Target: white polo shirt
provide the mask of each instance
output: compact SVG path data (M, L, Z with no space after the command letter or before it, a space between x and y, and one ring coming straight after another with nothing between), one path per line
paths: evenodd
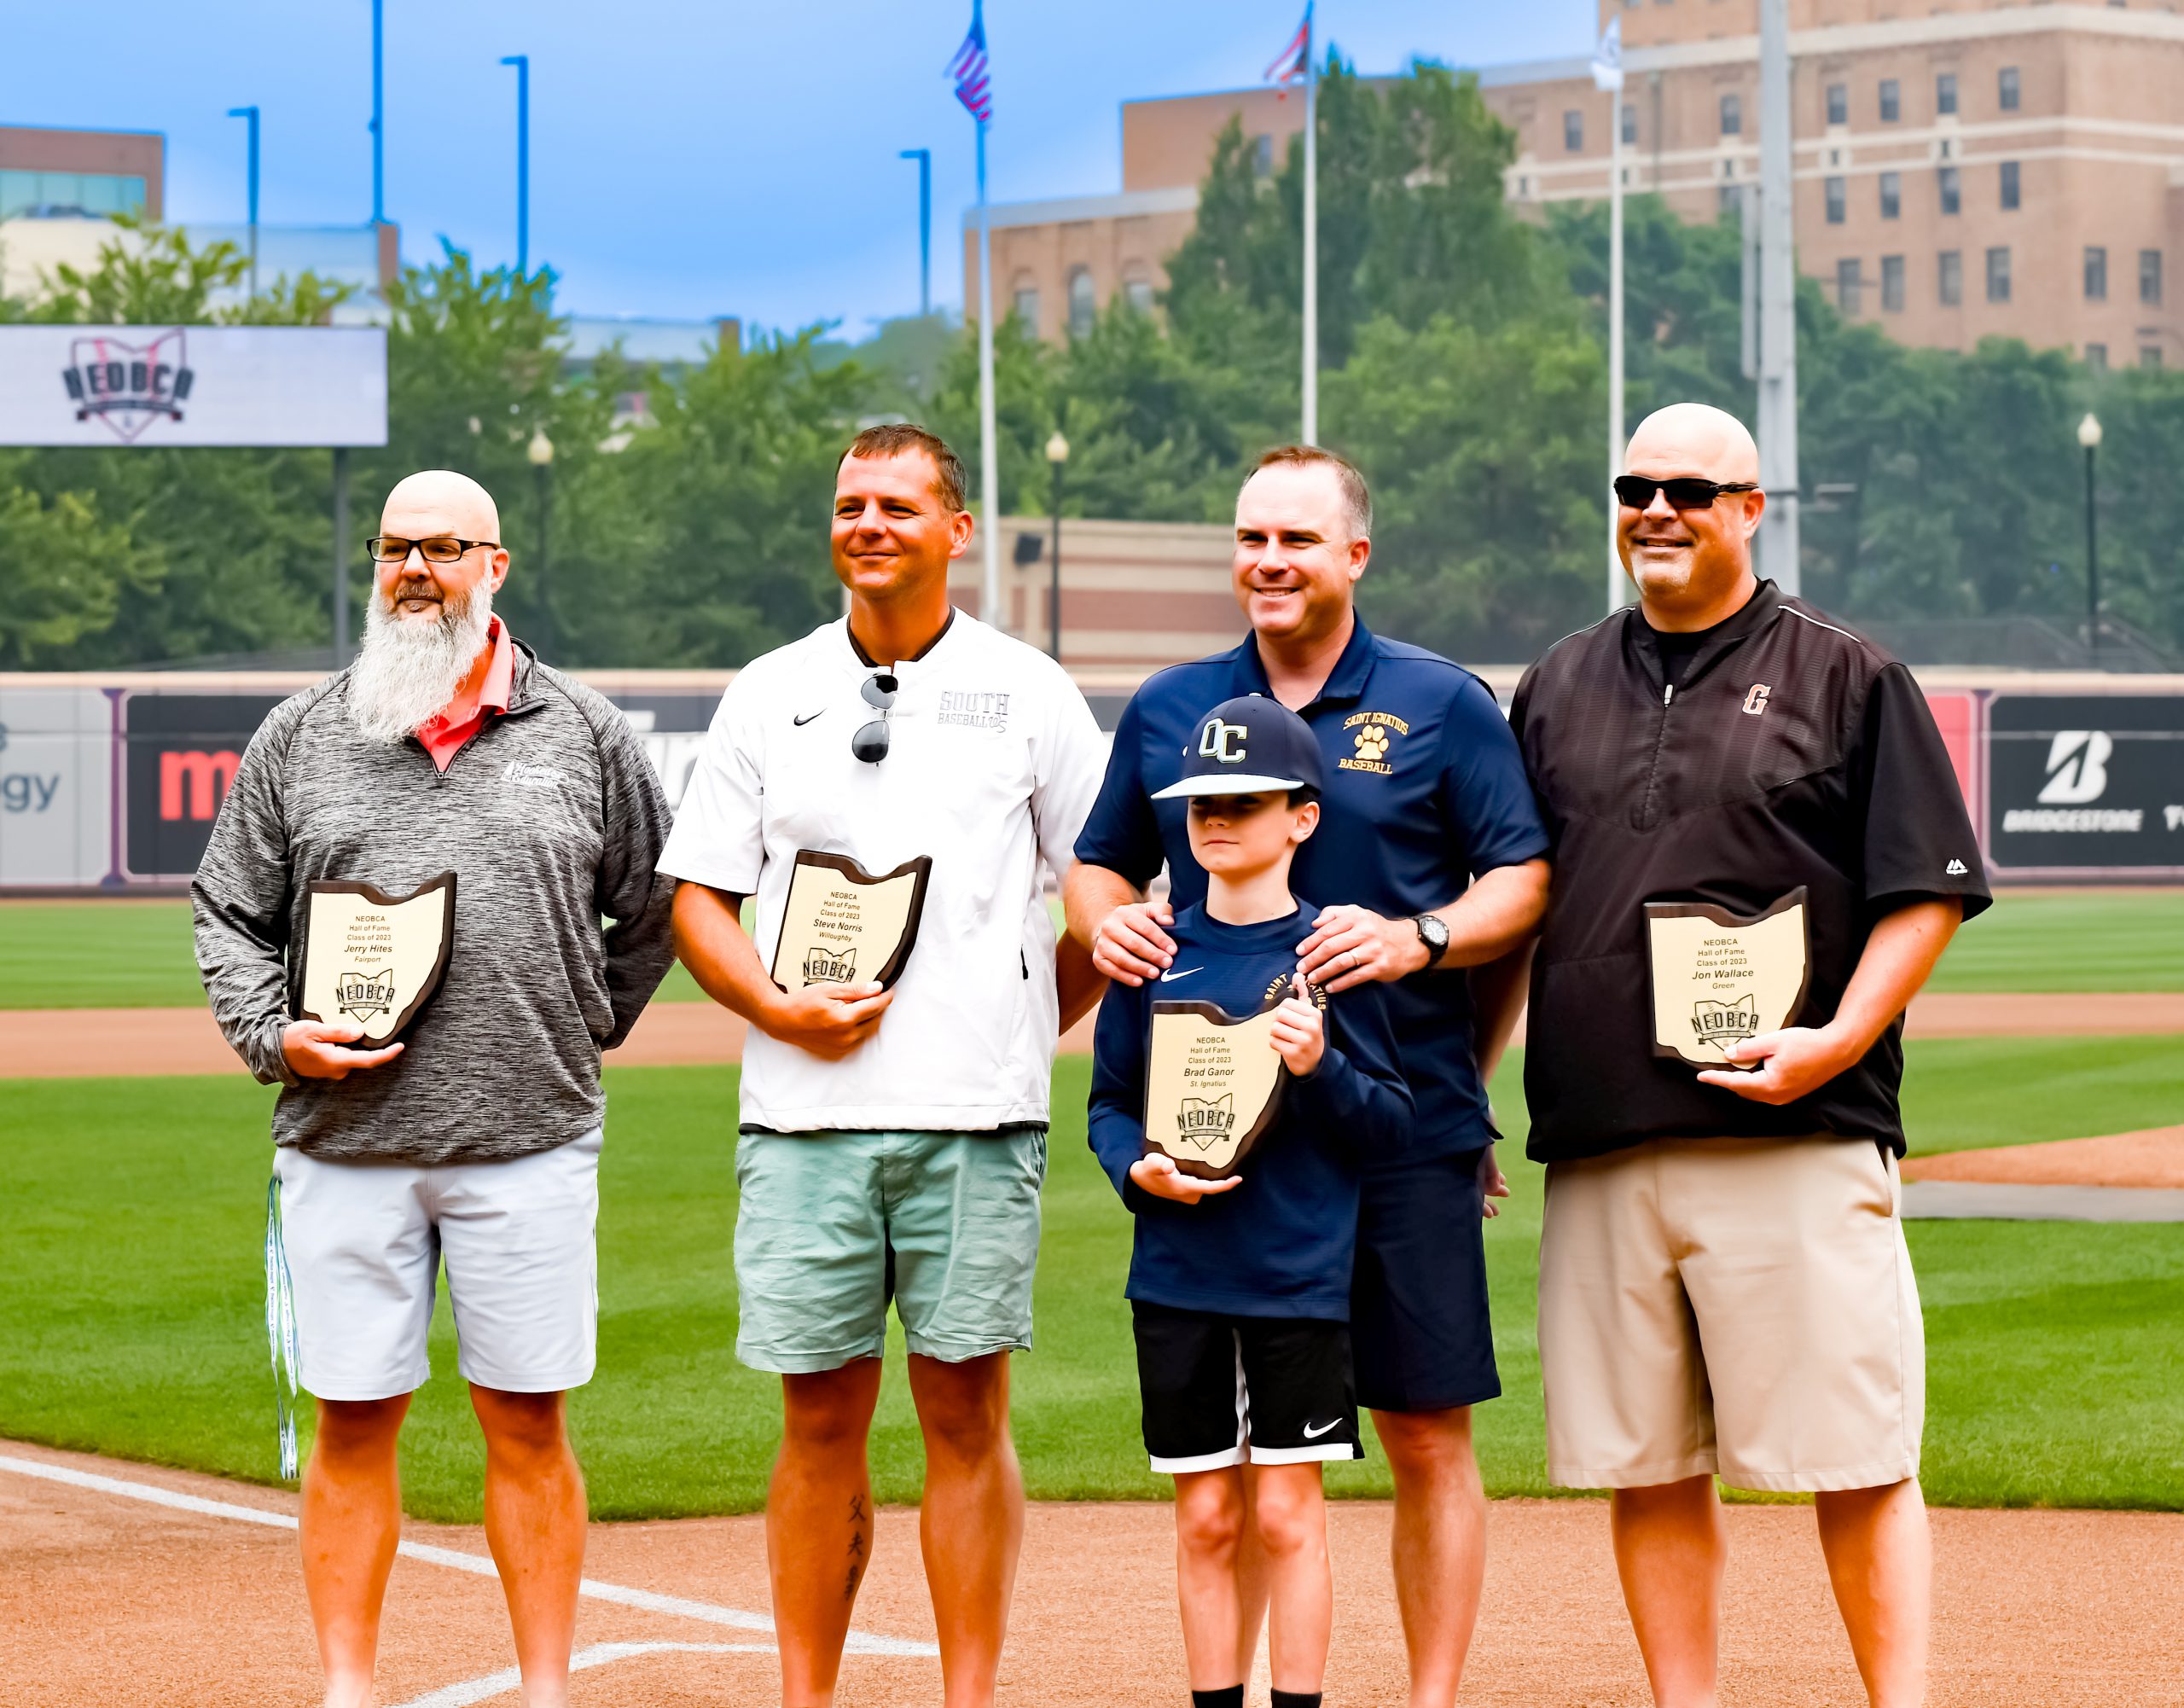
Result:
M785 1132L823 1130L979 1130L1046 1119L1058 1021L1052 921L1043 899L1041 867L1063 874L1105 770L1104 739L1080 691L1053 659L959 611L923 658L898 661L890 753L875 765L852 755L851 734L877 715L859 694L874 668L860 658L842 619L755 660L735 677L719 705L659 864L665 874L757 899L756 945L770 967L793 861L799 849L845 854L874 874L927 855L933 863L917 941L874 1037L843 1060L828 1061L752 1029L746 1043L740 1093L741 1126Z

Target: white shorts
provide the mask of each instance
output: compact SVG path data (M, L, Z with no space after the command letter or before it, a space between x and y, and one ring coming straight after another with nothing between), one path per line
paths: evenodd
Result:
M596 1130L555 1148L508 1160L436 1165L316 1160L289 1147L276 1151L283 1240L294 1298L301 1387L323 1400L377 1400L415 1391L430 1376L427 1343L438 1269L444 1257L458 1339L458 1373L471 1384L510 1392L557 1392L587 1383L595 1366L597 1168L603 1135Z

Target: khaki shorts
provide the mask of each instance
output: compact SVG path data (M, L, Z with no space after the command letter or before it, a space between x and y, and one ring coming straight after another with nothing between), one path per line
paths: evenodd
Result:
M1791 1140L1658 1140L1600 1159L1552 1165L1547 1174L1537 1316L1552 1481L1580 1488L1653 1486L1714 1473L1732 1486L1758 1490L1838 1490L1885 1486L1917 1475L1924 1412L1924 1343L1920 1304L1900 1220L1901 1189L1895 1160L1872 1141L1821 1136Z

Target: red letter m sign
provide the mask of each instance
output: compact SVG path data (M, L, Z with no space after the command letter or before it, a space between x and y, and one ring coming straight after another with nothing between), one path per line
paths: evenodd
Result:
M160 754L160 816L162 822L212 820L232 783L241 759L235 752L170 751Z

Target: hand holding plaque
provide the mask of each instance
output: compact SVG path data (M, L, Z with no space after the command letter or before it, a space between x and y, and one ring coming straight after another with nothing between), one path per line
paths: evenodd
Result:
M1645 903L1654 1055L1704 1068L1738 1067L1726 1055L1728 1046L1796 1023L1809 985L1810 956L1806 888L1799 886L1755 915L1745 916L1705 903Z
M1152 1009L1144 1125L1146 1147L1170 1157L1179 1172L1205 1180L1222 1180L1238 1173L1252 1148L1273 1125L1291 1076L1275 1043L1278 1001L1252 1016L1240 1017L1207 1002L1154 1001Z
M358 1025L363 1033L353 1048L375 1049L402 1037L440 986L451 950L456 874L450 870L401 898L361 881L319 880L308 883L297 1010L299 1019Z
M932 867L930 857L921 856L876 877L849 857L804 850L796 855L771 968L773 981L791 994L815 985L874 983L892 989L915 944Z

